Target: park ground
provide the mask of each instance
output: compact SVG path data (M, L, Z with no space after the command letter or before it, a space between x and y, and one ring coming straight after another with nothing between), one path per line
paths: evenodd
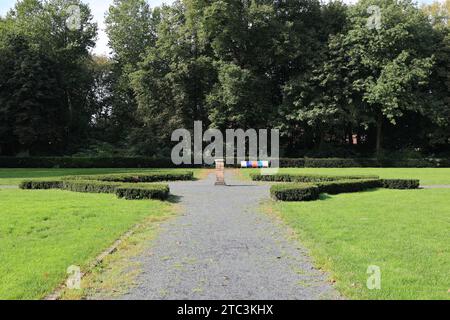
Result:
M450 224L450 169L445 168L282 168L279 173L292 174L365 175L378 175L383 178L420 179L422 186L432 188L424 190L378 190L333 196L324 195L319 202L271 202L265 209L291 227L297 237L310 251L317 267L329 272L339 291L348 298L361 299L450 299L450 272L448 266L450 259L450 247L448 243ZM367 272L368 266L377 266L381 268L382 282L382 290L368 290L366 284L368 276ZM252 169L241 171L241 176L245 179L259 170Z
M378 190L333 196L323 196L320 201L305 203L286 203L267 201L262 205L262 209L282 221L292 229L296 241L300 241L309 251L316 267L329 273L330 280L345 298L354 299L449 299L450 273L448 267L450 252L448 241L450 226L450 189L403 190ZM45 191L26 191L0 187L0 299L41 299L54 290L65 278L67 267L71 265L88 266L94 258L134 225L150 221L152 234L156 234L158 224L174 214L174 206L171 202L118 200L112 195L80 194L57 190ZM285 173L352 174L376 174L384 178L420 178L423 186L450 185L450 169L391 169L371 168L337 169L280 169ZM0 185L12 187L25 178L41 178L85 174L149 171L133 169L0 169ZM370 265L380 266L382 278L382 290L370 290L366 288L367 270ZM245 180L253 170L238 171ZM197 178L204 176L201 170L195 170Z

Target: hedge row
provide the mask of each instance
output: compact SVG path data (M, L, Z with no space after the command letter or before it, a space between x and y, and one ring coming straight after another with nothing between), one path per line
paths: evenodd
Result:
M63 177L58 180L34 180L24 181L20 184L20 188L25 189L59 189L76 192L93 193L115 193L119 198L132 199L158 199L163 200L168 198L170 191L168 185L156 184L148 184L151 182L193 180L194 176L192 171L176 172L172 173L160 172L99 175L81 176L73 176Z
M270 190L271 195L274 199L282 201L311 201L319 199L320 193L318 185L308 184L279 184L277 185L273 185Z
M19 184L19 188L27 190L37 190L56 189L61 189L63 186L63 181L61 180L26 180L24 181L23 181Z
M189 181L194 180L194 173L191 171L187 171L185 172L176 172L172 173L164 172L137 173L116 174L100 175L73 176L64 177L64 180L92 180L110 182L137 183L146 183L168 181Z
M420 180L406 179L382 179L381 182L381 186L382 188L393 189L405 190L406 189L418 189L420 186Z
M350 193L364 191L366 190L379 188L381 185L379 179L374 179L370 180L348 180L325 182L317 183L320 193L325 193L334 195L344 193Z
M174 165L170 158L133 157L116 157L112 158L92 157L28 157L24 158L12 157L0 157L0 167L5 168L158 168L201 167L192 165L184 166L178 166Z
M62 189L67 191L87 193L115 193L117 188L121 186L121 183L109 182L98 181L90 180L67 180L63 182Z
M170 193L169 186L164 184L131 184L115 182L109 182L90 180L66 180L62 181L50 180L47 181L43 180L39 181L33 180L28 181L23 181L20 185L21 189L35 190L40 189L60 189L74 192L91 193L108 193L115 194L120 198L124 198L128 200L155 199L163 200L167 199Z
M305 167L318 168L340 168L363 167L402 167L411 168L418 167L416 168L439 167L450 167L450 159L439 159L435 158L419 159L404 159L400 160L394 159L358 158L322 158L318 159L310 158L282 158L280 161L280 167L286 167L301 168Z
M335 194L358 192L377 188L400 189L418 189L420 185L420 180L392 179L348 179L346 180L322 181L311 183L286 183L273 185L271 188L271 194L274 199L282 201L306 201L317 200L320 194L324 193L336 195Z
M127 200L155 199L164 200L168 198L170 193L169 185L158 185L152 184L154 185L147 185L143 186L137 185L124 185L117 188L115 193L119 198L123 198Z
M357 175L339 176L327 175L305 174L278 174L270 175L254 174L249 175L253 181L281 182L324 182L329 181L348 180L375 179L379 179L379 176L367 175Z
M320 194L326 193L335 195L336 194L358 192L381 187L380 186L380 180L341 180L343 181L322 182L317 184L299 183L292 183L273 185L271 188L271 195L274 199L282 201L311 201L319 199Z
M145 168L204 167L200 165L190 165L178 166L174 165L170 158L134 157L116 157L112 158L96 157L29 157L25 158L9 157L0 157L0 167L5 168ZM354 167L450 167L450 159L438 159L434 158L424 159L406 159L402 160L388 159L354 158L342 159L344 158L322 158L318 159L312 158L280 158L280 167L331 167L335 168ZM236 167L241 163L238 160Z

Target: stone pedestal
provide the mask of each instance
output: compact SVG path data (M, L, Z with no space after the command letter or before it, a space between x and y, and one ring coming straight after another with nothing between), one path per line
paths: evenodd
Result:
M223 159L217 159L216 161L215 159L216 167L216 181L215 185L218 186L222 186L226 185L224 176L225 168L225 160Z

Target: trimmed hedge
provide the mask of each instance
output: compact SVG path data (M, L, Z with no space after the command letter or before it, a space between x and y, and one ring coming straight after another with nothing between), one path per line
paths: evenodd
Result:
M128 200L137 199L155 199L164 200L168 198L170 193L169 186L164 184L150 184L149 182L176 180L193 180L193 172L188 172L169 173L159 172L131 174L122 174L82 176L76 176L64 177L59 180L30 180L24 181L20 184L20 188L25 189L54 189L56 188L69 191L87 193L115 193L119 198L123 198Z
M251 179L254 181L282 182L324 182L329 181L352 180L359 180L363 179L368 180L379 179L379 176L361 175L338 176L326 175L304 174L279 174L271 175L251 174Z
M347 180L327 182L317 183L320 193L325 193L334 195L344 193L350 193L364 191L366 190L380 188L381 186L381 180L377 179L370 180Z
M116 194L118 198L123 198L128 200L153 199L166 200L170 193L170 189L168 185L162 184L131 184L116 182L110 182L90 180L75 180L53 181L49 180L47 181L41 180L43 181L23 181L20 185L21 189L35 190L42 189L60 189L74 192L89 193L103 193Z
M92 180L110 182L137 183L148 183L152 182L173 181L189 181L194 180L194 173L190 171L185 172L165 173L161 172L141 173L112 174L104 175L76 176L72 176L64 177L64 180Z
M175 168L175 167L179 168L183 167L187 168L198 167L202 167L195 165L178 166L174 165L170 158L135 157L62 157L0 157L0 167L3 168Z
M170 158L136 157L42 157L0 157L0 167L3 168L175 168L186 167L184 168L205 167L201 165L186 165L178 166L174 165ZM450 159L446 158L442 159L433 158L417 159L405 159L401 160L389 159L359 158L280 158L280 167L321 167L328 168L367 167L450 167ZM238 167L240 162L238 161L236 166Z
M383 179L351 179L343 180L339 179L334 181L320 181L313 183L286 183L273 185L271 188L271 195L274 199L282 201L306 201L317 200L320 194L325 193L334 195L344 193L358 192L367 190L380 188L397 189L418 189L420 185L420 180ZM281 179L287 179L285 174Z
M280 185L275 185L271 187L270 191L272 198L282 201L311 201L319 199L320 193L319 187L315 185L309 184L278 184Z
M151 185L143 186L135 185L121 186L116 189L116 193L117 197L121 198L125 198L127 200L155 199L164 200L169 197L170 190L168 185L159 185L153 184L155 185Z
M62 189L67 191L87 193L115 193L117 188L121 186L121 183L109 182L98 181L90 180L74 180L70 181L63 181Z
M435 158L415 159L400 159L402 160L393 159L357 158L322 158L318 159L310 158L282 158L280 161L280 167L287 167L300 168L304 167L319 168L340 168L363 167L402 167L411 168L418 167L416 168L439 167L450 167L450 159L446 158L442 159Z
M383 188L392 189L406 190L407 189L418 189L420 186L420 180L406 179L381 179L381 184Z
M20 189L29 190L39 190L54 189L58 189L62 188L63 184L63 180L25 180L20 183L19 186Z
M282 201L310 201L319 199L320 194L324 193L336 195L334 194L357 192L381 187L381 180L375 179L373 180L346 180L327 182L322 182L315 184L309 184L305 183L301 184L292 183L273 185L271 188L271 195L274 199Z

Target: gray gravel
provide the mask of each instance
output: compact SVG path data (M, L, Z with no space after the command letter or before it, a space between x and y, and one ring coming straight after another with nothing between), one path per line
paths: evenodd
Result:
M262 185L245 185L241 182L232 182L233 186L214 187L214 177L210 175L208 179L195 182L180 182L170 184L172 194L179 196L180 202L185 211L183 215L162 225L162 231L147 253L139 257L143 270L137 280L138 286L132 289L123 299L143 300L162 299L178 300L183 299L190 300L197 299L201 300L220 299L228 300L243 299L295 300L306 299L339 299L338 295L323 273L314 269L306 251L295 242L286 239L288 233L286 229L258 210L261 202L269 198L269 187ZM229 182L233 178L226 174Z

